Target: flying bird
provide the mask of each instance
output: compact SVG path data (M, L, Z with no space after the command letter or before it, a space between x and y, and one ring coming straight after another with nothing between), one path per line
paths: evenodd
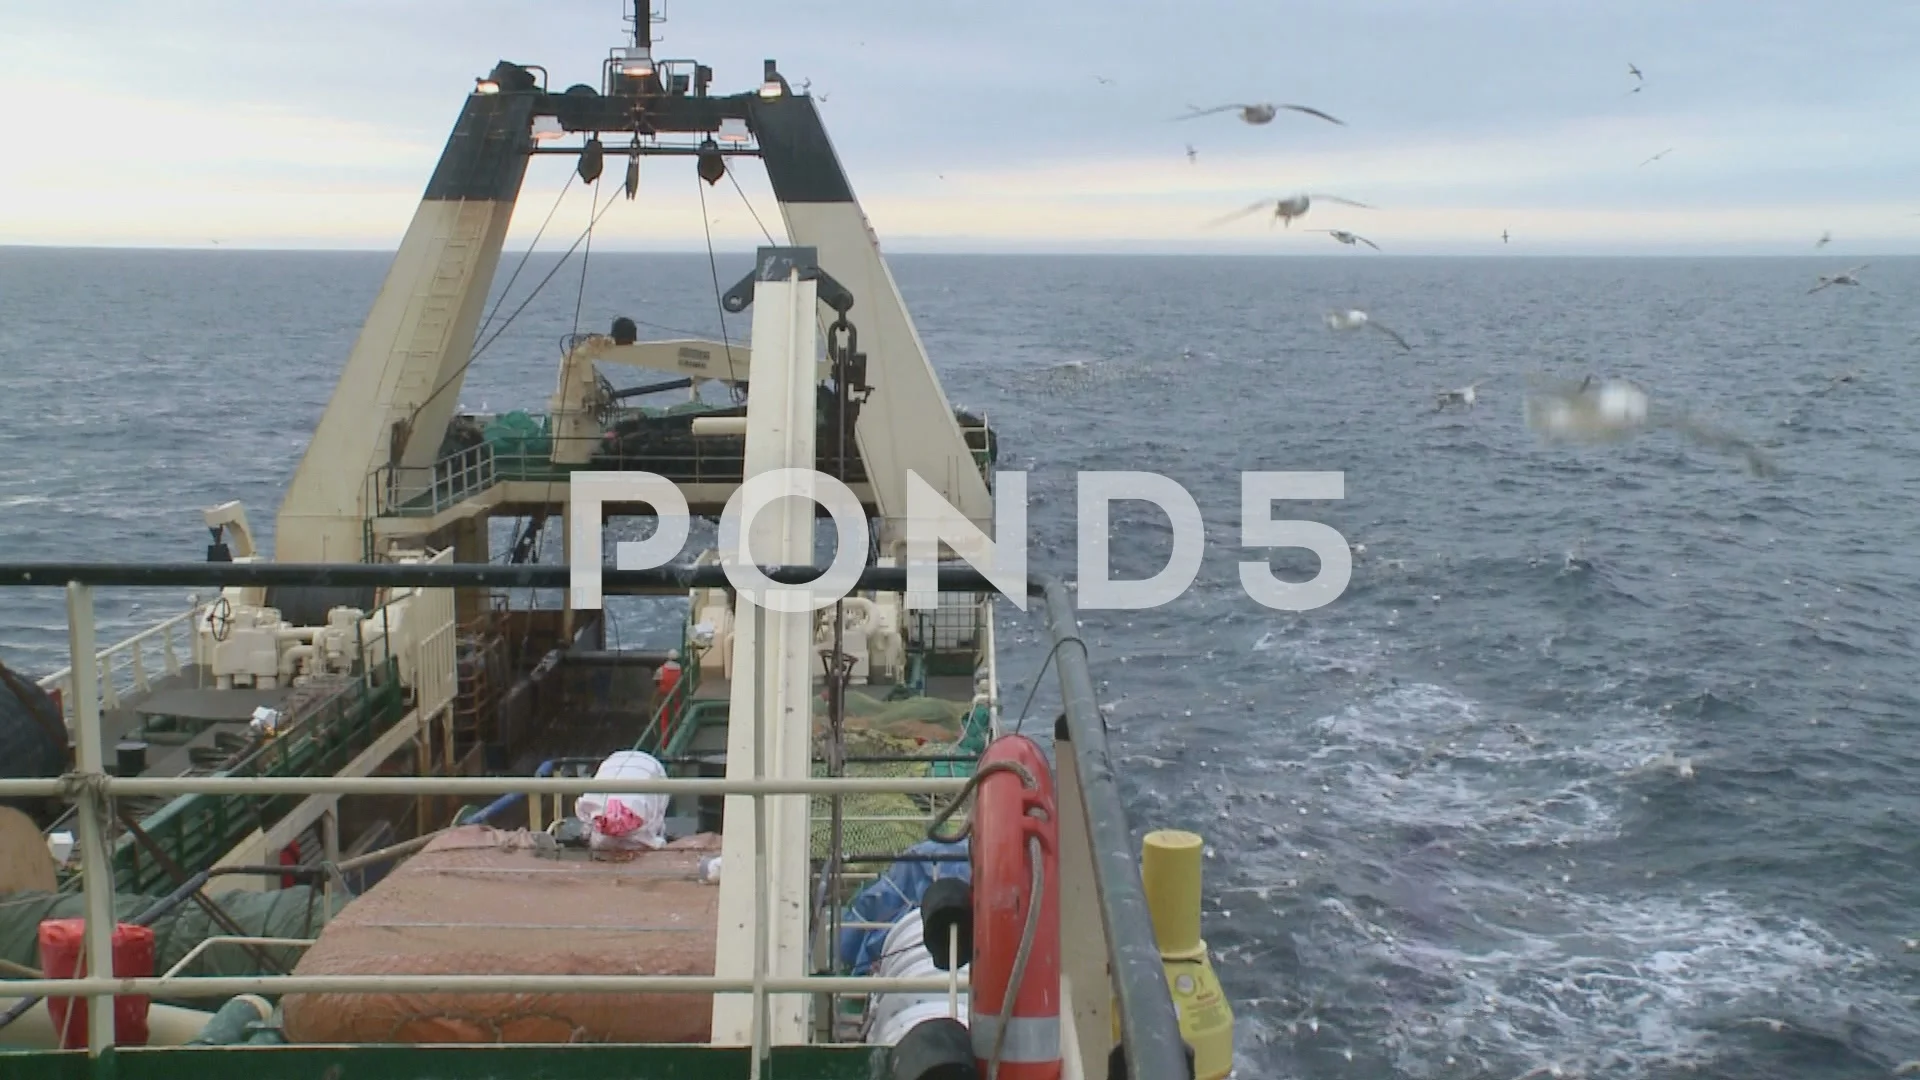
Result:
M1186 144L1186 154L1190 163L1197 163L1197 150L1190 144Z
M1871 264L1862 264L1836 275L1819 275L1817 285L1808 291L1808 296L1831 286L1841 285L1858 287L1862 285L1856 275L1861 271L1868 268Z
M1815 395L1823 396L1842 385L1853 383L1858 378L1855 372L1844 372L1831 378L1827 385L1811 392Z
M1831 231L1823 232L1821 237L1817 240L1815 245L1816 249L1822 248L1832 241L1832 236Z
M1443 391L1436 395L1435 411L1440 411L1451 405L1460 405L1469 410L1475 407L1477 400L1477 388L1485 380L1477 380L1465 387Z
M1312 231L1325 232L1338 242L1350 246L1354 246L1358 243L1363 243L1377 250L1381 250L1378 245L1366 238L1345 230L1332 229L1312 230Z
M1238 211L1208 223L1208 227L1216 226L1270 207L1273 209L1273 219L1284 223L1289 226L1292 219L1305 215L1310 207L1312 198L1362 208L1375 208L1368 205L1340 197L1324 194L1303 194L1262 200Z
M1644 77L1641 71L1631 61L1628 66L1628 72L1637 79L1643 81Z
M1640 163L1640 167L1658 160L1675 149L1670 147L1654 155Z
M1114 81L1110 78L1104 76L1096 75L1095 77L1098 83L1102 85L1113 85Z
M1644 429L1656 427L1670 429L1710 448L1743 455L1752 474L1766 476L1777 471L1769 458L1750 441L1694 418L1687 410L1656 408L1647 391L1624 379L1595 380L1590 374L1578 386L1550 385L1529 395L1523 403L1526 425L1551 442L1618 443Z
M1369 327L1385 334L1407 351L1411 351L1411 345L1398 333L1372 320L1366 312L1358 309L1349 309L1344 311L1329 312L1324 318L1328 326L1337 331L1342 331Z
M1222 112L1238 111L1242 120L1249 125L1264 125L1275 119L1280 108L1314 116L1335 124L1345 126L1345 122L1317 109L1302 105L1262 103L1258 104L1229 104L1203 109L1189 105L1190 113L1173 119L1186 120Z
M1510 243L1510 236L1508 231L1503 229L1502 236L1503 243Z

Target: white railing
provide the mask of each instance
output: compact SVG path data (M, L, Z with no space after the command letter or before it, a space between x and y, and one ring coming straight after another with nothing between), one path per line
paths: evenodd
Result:
M196 618L206 607L197 601L193 606L95 654L94 663L98 681L97 706L103 713L121 707L122 694L145 695L158 679L181 674L183 654L189 664L199 664ZM73 686L73 668L71 664L37 681L40 688L60 698L63 717L71 731L76 713L76 696ZM158 670L150 666L157 662Z
M212 793L271 795L496 795L518 790L532 796L585 794L745 795L763 807L765 796L877 794L958 794L969 781L956 778L911 777L620 780L585 777L541 778L489 777L115 777L104 772L99 677L106 653L95 653L92 587L75 583L67 585L69 631L75 663L64 676L75 690L76 771L58 779L0 779L0 797L65 796L76 803L86 918L85 955L110 956L115 919L110 841L107 827L115 797ZM956 993L969 985L953 971L943 978L884 978L876 976L771 976L762 968L749 977L609 975L404 975L191 977L174 974L145 978L80 977L5 981L6 993L17 996L82 996L92 1000L88 1018L88 1053L97 1056L115 1043L114 1012L97 999L119 994L188 998L297 993L747 993L753 996L753 1074L760 1075L769 1049L762 1024L771 994ZM755 875L755 911L767 911L769 886L764 873ZM767 830L757 828L755 863L765 866Z
M977 610L979 625L977 640L981 642L979 651L987 670L987 689L989 716L989 730L993 738L997 738L1001 731L1001 710L997 666L997 607L995 594L982 594Z

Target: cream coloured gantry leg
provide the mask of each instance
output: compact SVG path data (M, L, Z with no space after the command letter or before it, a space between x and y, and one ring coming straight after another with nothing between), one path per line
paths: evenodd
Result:
M866 380L874 389L857 418L856 437L883 524L882 545L904 538L908 470L916 473L979 529L993 535L992 498L880 250L878 240L852 190L810 97L790 95L770 99L756 98L749 105L749 118L792 244L816 249L820 267L852 294L861 350L870 357Z
M457 404L478 327L527 166L533 115L545 95L537 92L485 94L470 94L280 507L274 538L276 562L357 562L363 560L371 473L397 458L400 490L419 489L430 473Z

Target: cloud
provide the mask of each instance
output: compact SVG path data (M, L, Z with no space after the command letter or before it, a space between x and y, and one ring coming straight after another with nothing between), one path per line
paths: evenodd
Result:
M1300 0L1280 8L1202 0L1172 8L1142 2L956 5L846 0L829 22L768 2L745 0L739 12L673 11L661 52L702 56L728 88L757 78L760 57L772 53L795 84L810 76L843 162L889 248L1295 250L1306 228L1352 227L1397 252L1479 249L1490 226L1525 230L1530 248L1664 249L1756 244L1829 228L1910 250L1920 227L1920 146L1908 137L1920 71L1903 50L1920 28L1920 7L1867 0L1846 20L1788 0L1703 0L1689 5L1451 0L1416 6L1379 0ZM621 34L616 8L540 11L502 0L425 0L398 7L369 0L286 7L228 0L182 0L178 8L51 9L0 16L0 139L25 150L0 158L0 242L190 244L391 248L405 227L472 78L499 57L553 62L552 85L595 81L596 64ZM595 246L685 249L752 246L761 235L729 183L710 190L704 213L685 162L649 163L645 199L611 212ZM1209 232L1200 223L1255 200L1298 191L1331 192L1374 204L1372 211L1320 205L1290 230L1270 230L1257 217ZM1172 123L1182 106L1239 99L1307 102L1349 120L1347 128L1292 114L1254 128L1225 115ZM545 159L531 170L509 245L529 239L563 180L565 163ZM764 220L779 228L764 182L750 164L740 172ZM566 246L581 226L565 207L540 246ZM1629 58L1648 74L1645 92L1630 96Z

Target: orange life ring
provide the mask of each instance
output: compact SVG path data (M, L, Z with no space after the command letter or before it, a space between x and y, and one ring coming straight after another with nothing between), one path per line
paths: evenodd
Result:
M973 1051L981 1076L994 1080L1060 1080L1062 1070L1058 830L1052 770L1038 745L1024 736L1008 735L991 742L980 759L971 826L971 857L974 937L969 1016ZM1038 916L1023 971L1016 972L1022 940L1037 901ZM1012 1011L1002 1032L1002 1013L1011 991ZM997 1048L999 1057L997 1076L988 1068ZM1038 857L1037 897L1034 859Z

